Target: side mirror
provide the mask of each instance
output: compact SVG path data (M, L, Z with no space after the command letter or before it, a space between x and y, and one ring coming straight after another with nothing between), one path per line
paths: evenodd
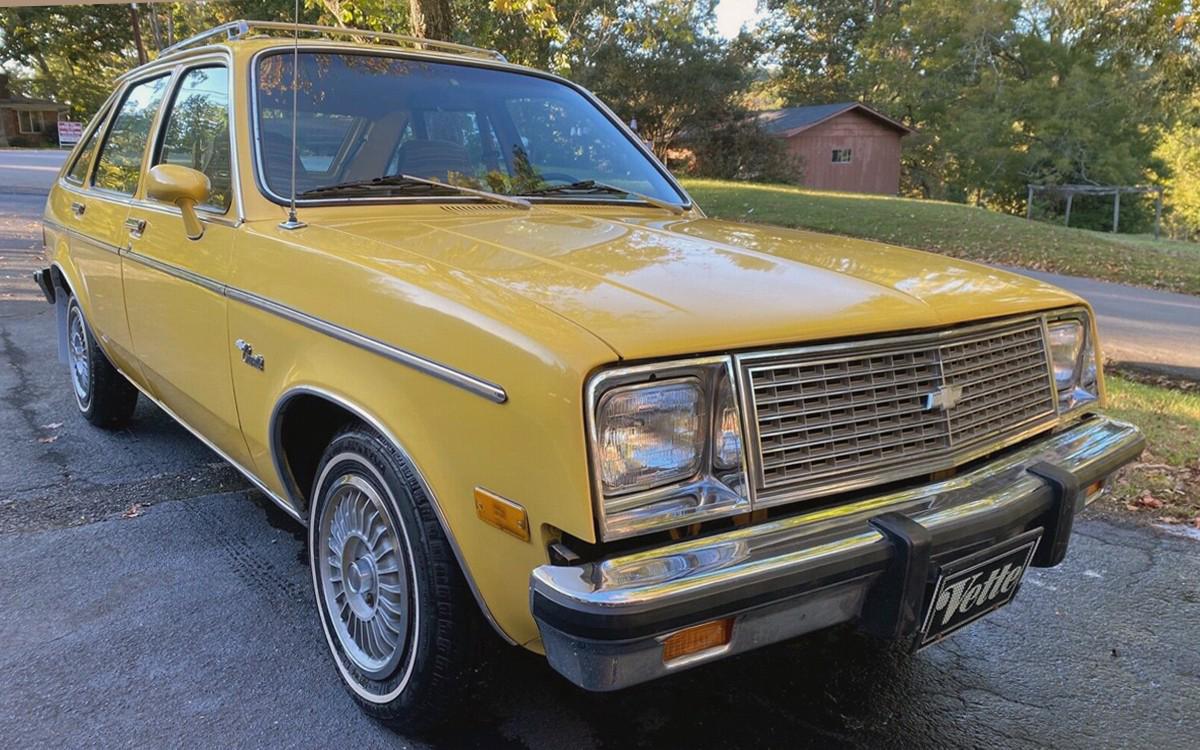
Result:
M197 170L179 165L161 164L150 169L147 178L147 194L152 199L178 206L181 211L187 237L193 240L200 239L204 230L195 211L195 206L207 202L211 188L209 177Z

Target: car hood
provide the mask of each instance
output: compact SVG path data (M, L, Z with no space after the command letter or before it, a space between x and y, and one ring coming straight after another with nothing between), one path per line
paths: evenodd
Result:
M390 250L412 253L520 294L593 333L626 359L709 352L930 328L1079 303L1079 298L1048 284L992 268L923 252L830 235L694 217L630 216L629 209L536 207L520 214L509 208L461 204L400 222L394 217L338 217L319 223L367 242L346 243L376 255L374 262L386 264Z

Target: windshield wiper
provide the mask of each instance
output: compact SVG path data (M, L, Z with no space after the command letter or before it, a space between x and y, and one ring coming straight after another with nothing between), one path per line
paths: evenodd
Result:
M537 196L561 193L590 193L601 192L626 195L637 200L668 211L676 215L682 215L685 211L680 205L659 199L606 183L593 180L583 180L578 182L556 185L552 185L527 191L523 195Z
M418 186L440 188L461 194L474 196L496 203L514 206L527 210L531 208L530 202L524 198L508 196L497 193L409 175L398 174L368 179L351 181L309 189L298 194L302 197L338 192L360 190L391 189Z

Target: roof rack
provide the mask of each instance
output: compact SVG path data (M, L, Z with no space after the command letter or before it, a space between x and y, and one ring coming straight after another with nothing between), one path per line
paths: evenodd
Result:
M497 51L455 43L396 34L339 27L281 22L242 20L236 20L213 28L183 40L163 50L163 55L189 48L214 43L223 36L226 41L245 37L257 32L296 32L329 36L345 36L392 42L399 45L440 52L446 52L490 59L506 62L505 56Z

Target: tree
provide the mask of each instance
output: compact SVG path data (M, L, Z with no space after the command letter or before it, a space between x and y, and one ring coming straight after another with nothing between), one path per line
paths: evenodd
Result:
M624 120L636 121L638 132L651 143L656 154L663 158L684 133L739 119L745 114L738 101L749 82L749 63L755 51L747 38L731 44L719 39L714 32L713 0L636 0L613 15L594 18L591 33L603 42L580 50L570 62L572 76L611 105Z
M898 0L764 0L769 13L757 33L767 40L771 61L778 72L773 81L773 92L790 105L829 103L862 98L855 75L861 63L860 42L873 24L895 10Z
M972 202L1007 211L1023 211L1026 183L1132 184L1146 182L1160 173L1154 151L1161 132L1183 112L1178 102L1194 90L1197 72L1197 38L1188 0L850 0L767 0L772 15L763 30L779 68L770 85L791 105L850 99L864 100L917 129L917 135L906 139L903 160L904 190L929 197ZM1112 213L1077 205L1072 221L1107 229ZM1133 227L1144 207L1131 205L1121 224Z
M1166 200L1169 213L1166 224L1170 235L1179 239L1200 239L1200 126L1182 122L1164 134L1156 154L1168 170Z
M22 7L0 9L0 61L27 72L23 86L30 95L50 98L70 106L76 114L91 115L111 92L111 80L137 63L133 51L129 7L117 5L93 6Z
M441 40L451 40L453 36L453 12L450 0L410 0L410 14L412 33L416 36Z

